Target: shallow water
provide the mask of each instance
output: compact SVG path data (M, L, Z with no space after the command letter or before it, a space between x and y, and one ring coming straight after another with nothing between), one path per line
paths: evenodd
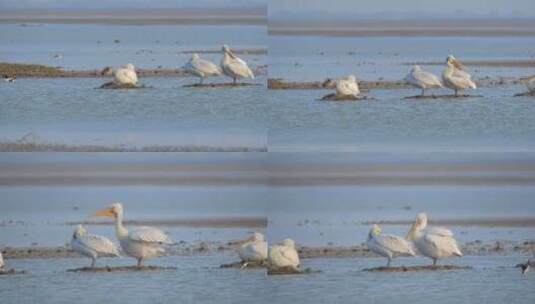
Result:
M12 84L0 84L2 110L0 114L0 142L14 142L31 133L31 141L40 144L62 144L75 147L85 145L126 148L141 148L149 146L189 147L206 146L217 148L244 147L256 149L266 147L265 99L258 92L264 92L265 77L261 76L251 82L259 86L228 88L184 88L183 85L198 82L196 78L140 78L141 83L152 88L133 90L114 90L94 89L109 80L105 79L21 79ZM227 81L222 78L213 81Z
M265 276L264 270L217 269L219 265L236 259L234 255L216 255L214 256L168 257L150 260L150 265L175 266L178 270L134 273L66 273L66 269L87 266L88 259L11 260L10 266L30 273L22 275L0 277L1 284L0 297L8 302L31 303L35 301L35 295L39 293L41 303L73 302L90 303L107 301L137 303L178 301L189 303L208 302L216 299L221 303L236 303L255 302L266 303L290 301L296 303L323 302L352 303L356 302L425 303L431 301L442 303L472 303L475 295L487 303L502 303L514 299L514 303L532 303L535 297L532 286L535 278L531 273L524 277L513 265L525 261L525 257L468 257L443 261L444 264L467 265L474 269L453 271L402 273L377 273L360 271L365 268L384 266L385 260L377 258L353 259L302 259L302 266L322 271L318 273L298 276ZM429 261L419 258L412 259L402 258L394 260L395 265L426 265ZM99 263L111 265L130 265L134 261L129 259L101 259Z
M250 49L265 48L266 42L266 30L264 26L232 26L156 25L144 26L126 25L42 24L34 26L21 26L17 24L0 24L0 61L8 62L31 63L58 66L68 69L78 70L83 69L100 69L106 66L117 66L131 62L139 68L156 68L160 66L171 68L181 67L192 56L181 52L195 50L219 50L223 44L239 49ZM244 57L250 61L253 66L261 65L266 56L249 55ZM220 62L221 54L202 54L201 56L216 62ZM57 54L62 54L61 60L53 56ZM120 43L113 43L118 39Z
M302 36L269 36L269 74L271 78L282 78L286 80L303 81L317 81L329 78L341 78L354 73L358 79L367 80L377 80L381 78L389 80L400 80L404 78L410 67L405 63L420 62L443 62L449 54L454 54L460 61L467 60L531 60L535 55L534 51L535 41L530 37L375 37L326 37L314 36L310 37ZM489 76L494 77L498 76L511 77L525 76L533 74L532 69L508 68L471 67L469 69L474 78ZM425 69L438 75L442 72L444 66L426 66Z
M377 99L352 102L332 102L318 100L324 95L331 92L326 90L270 90L268 97L270 108L268 143L270 151L351 151L355 152L386 151L391 152L468 151L473 152L490 151L505 152L534 151L535 135L535 103L533 97L511 97L517 93L525 90L521 85L508 87L482 88L469 93L474 95L478 94L484 96L455 100L432 99L428 100L402 99L419 93L415 90L404 89L396 90L373 90L366 94ZM435 94L450 94L445 90L436 90Z

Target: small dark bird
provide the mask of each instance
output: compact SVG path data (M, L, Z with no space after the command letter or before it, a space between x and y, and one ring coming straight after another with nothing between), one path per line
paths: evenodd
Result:
M532 261L531 259L524 263L518 264L517 267L521 268L521 271L524 276L529 270L530 270L531 266L535 265L535 261Z

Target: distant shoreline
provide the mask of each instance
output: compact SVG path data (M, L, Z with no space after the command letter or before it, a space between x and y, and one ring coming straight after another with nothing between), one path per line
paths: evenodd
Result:
M243 25L267 25L267 20L265 10L261 9L237 9L227 10L223 9L201 10L181 10L171 9L167 10L161 9L159 10L100 10L78 11L44 10L7 10L0 13L0 24L19 24L22 26L32 26L38 24L94 24L117 25Z

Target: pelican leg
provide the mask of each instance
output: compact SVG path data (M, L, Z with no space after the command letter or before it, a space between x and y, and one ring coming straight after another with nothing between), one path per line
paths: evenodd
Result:
M391 258L388 258L386 267L389 268L391 263Z
M142 258L138 258L137 261L137 266L140 267L142 266Z
M433 267L435 267L437 262L437 259L435 258L433 258Z
M240 268L240 270L241 270L245 269L248 265L248 262L244 262Z
M95 267L96 259L94 258L92 258L92 262L90 267L93 268Z

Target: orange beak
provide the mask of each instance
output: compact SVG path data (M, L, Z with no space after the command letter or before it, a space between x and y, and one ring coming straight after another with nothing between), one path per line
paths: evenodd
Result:
M101 210L96 212L94 215L94 216L103 217L115 217L115 214L111 208L109 208L107 209Z

